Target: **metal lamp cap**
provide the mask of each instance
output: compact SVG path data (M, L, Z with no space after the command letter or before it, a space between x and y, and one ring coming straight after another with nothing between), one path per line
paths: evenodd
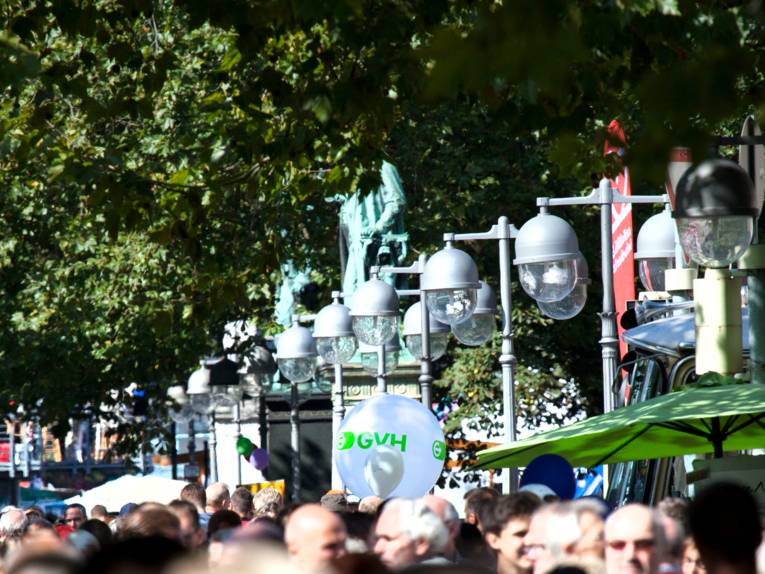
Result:
M729 160L710 159L686 171L678 183L673 218L697 218L735 216L747 216L756 217L758 213L756 192L751 179L739 165Z
M314 323L313 337L335 337L354 336L352 328L352 319L350 313L350 309L345 305L338 303L332 303L322 308L316 316Z
M471 257L463 251L448 245L428 259L420 279L420 288L425 291L434 290L473 289L479 289L479 274L475 263Z
M575 258L579 252L579 246L575 231L566 221L559 217L546 213L541 213L525 223L518 232L515 242L515 249L516 257L513 262L516 265L531 263L541 263L551 261Z
M488 314L492 315L496 314L497 308L497 304L496 295L492 287L482 280L480 282L480 287L477 293L477 302L475 310L473 311L473 315L480 314Z
M399 299L395 289L380 279L372 278L360 286L353 295L352 300L352 306L350 312L350 316L398 316L399 312Z
M205 365L204 361L200 362L200 367L191 374L188 380L186 393L189 395L209 394L210 390L210 370Z
M401 350L399 337L397 332L390 340L385 343L385 353L393 352L397 352ZM358 351L361 353L368 353L377 352L380 346L369 345L360 341L359 342Z
M635 259L660 258L672 258L675 254L675 223L672 219L671 212L665 210L647 219L638 232L637 243L637 250L634 255Z
M315 357L317 353L315 341L309 329L298 325L294 325L281 333L275 340L278 359L294 359Z
M404 315L403 324L403 336L422 335L421 322L421 302L416 302L408 308ZM439 321L429 313L429 334L446 333L450 332L450 326Z
M240 367L239 363L231 360L228 357L224 356L211 359L205 361L205 365L209 371L209 384L212 387L227 386L235 386L239 384L239 371Z

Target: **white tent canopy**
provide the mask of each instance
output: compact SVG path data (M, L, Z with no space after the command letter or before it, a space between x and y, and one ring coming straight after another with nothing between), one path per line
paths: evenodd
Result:
M104 505L109 512L118 512L122 506L128 503L156 502L165 504L180 497L180 492L187 482L148 475L144 476L124 475L85 492L80 495L65 500L66 504L78 503L83 505L88 512L94 506L98 504Z

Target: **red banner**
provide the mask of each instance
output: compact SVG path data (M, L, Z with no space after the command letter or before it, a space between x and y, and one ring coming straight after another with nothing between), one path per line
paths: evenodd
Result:
M625 311L627 301L635 300L635 284L633 238L632 206L628 203L612 203L612 257L614 290L617 315L617 326L619 338L620 356L626 354L627 348L621 337L623 330L619 323L621 316ZM625 166L621 174L611 181L611 187L626 197L631 195L631 189L628 168ZM612 140L619 140L623 146L627 144L624 133L617 121L613 120L608 127L608 132ZM615 153L622 157L624 151L622 147L616 147L607 141L604 148L604 155Z

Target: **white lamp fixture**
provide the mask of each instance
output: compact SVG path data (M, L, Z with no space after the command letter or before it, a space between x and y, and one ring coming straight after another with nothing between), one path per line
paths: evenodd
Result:
M423 355L422 348L422 331L421 302L416 302L408 308L404 316L403 325L403 334L406 347L415 359L421 359ZM430 352L430 360L436 360L444 355L446 351L448 342L448 337L450 330L449 326L439 321L431 314L429 314Z
M453 247L448 242L446 247L432 256L426 263L424 271L421 276L421 290L426 291L426 303L431 314L440 322L452 325L468 319L472 314L476 306L477 292L480 286L477 268L473 260L467 253Z
M477 304L472 316L468 319L452 326L452 331L457 339L464 344L470 346L479 346L492 339L496 326L496 318L497 302L494 290L485 281L480 281L480 288L477 294Z
M371 346L379 346L393 337L398 331L399 299L394 288L377 278L373 277L360 286L354 294L350 314L352 318L352 328L359 341Z
M572 227L559 217L543 212L526 222L518 232L515 243L516 257L513 262L519 269L519 279L522 287L527 294L538 302L552 302L561 300L573 290L576 284L576 261L579 254L578 240Z

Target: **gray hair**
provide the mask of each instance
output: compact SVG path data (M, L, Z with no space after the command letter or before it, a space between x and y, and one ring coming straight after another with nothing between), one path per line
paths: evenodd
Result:
M23 534L28 523L28 518L21 509L13 507L10 508L6 507L0 517L0 536L4 538L20 538Z
M395 498L386 503L383 512L397 511L402 534L413 540L427 540L430 546L429 555L440 554L449 542L449 536L447 528L443 521L421 500L401 498Z
M274 488L268 487L256 492L253 497L253 510L255 517L269 516L274 517L282 510L283 504L283 499L281 494Z

